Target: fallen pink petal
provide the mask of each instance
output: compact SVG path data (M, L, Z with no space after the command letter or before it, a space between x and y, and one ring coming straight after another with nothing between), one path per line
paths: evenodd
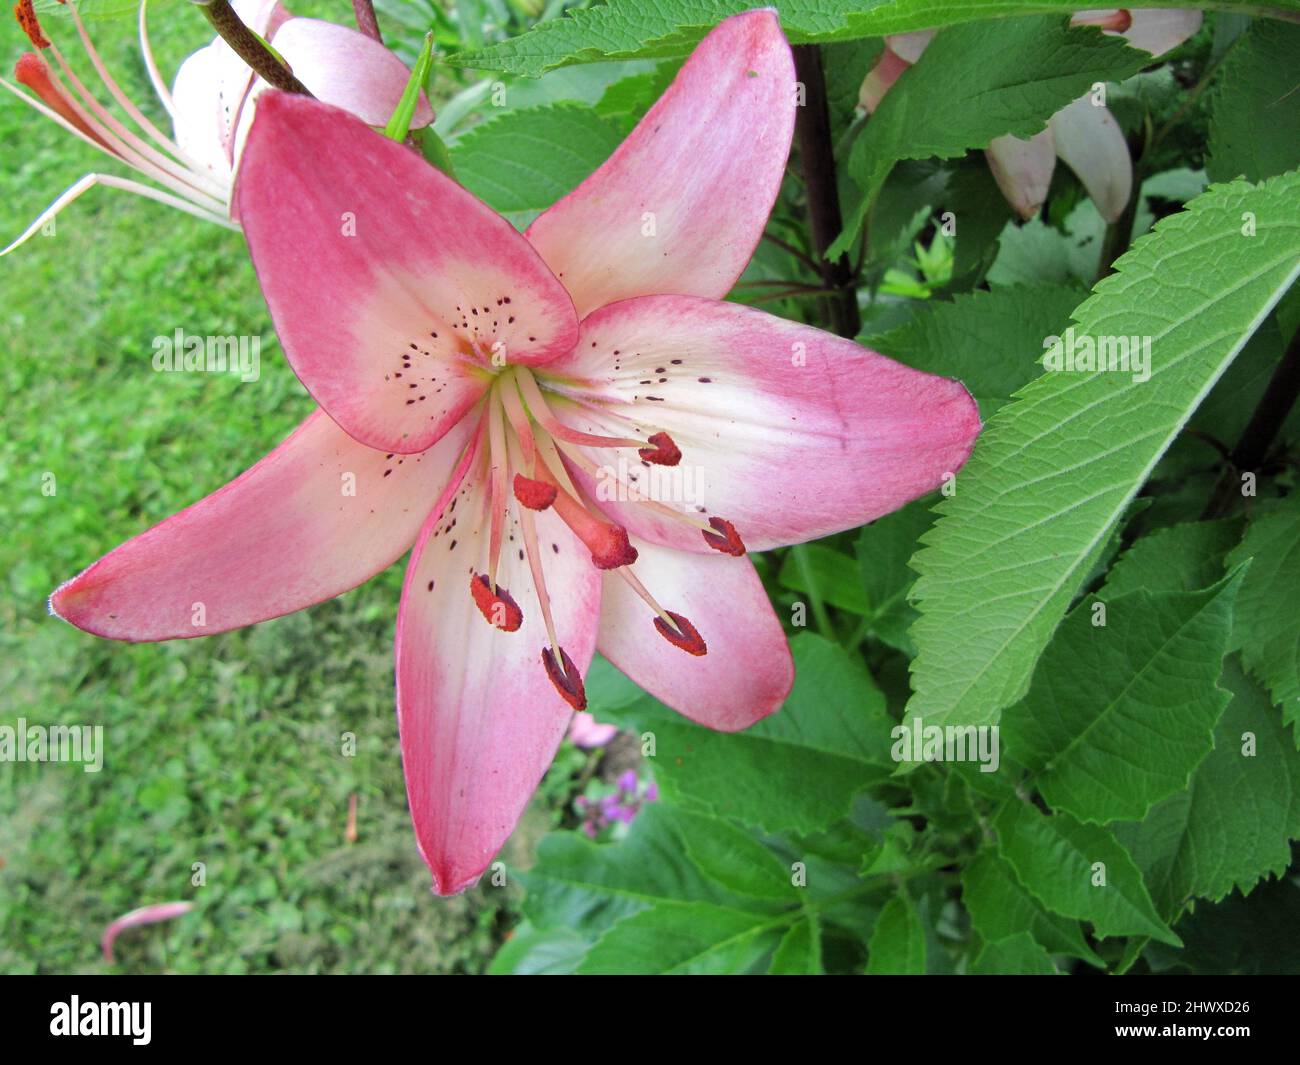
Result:
M574 713L568 732L569 739L577 746L586 749L600 748L610 743L618 734L618 726L599 723L592 714L584 711Z
M168 921L192 911L193 903L185 901L170 902L147 905L131 911L115 919L105 928L100 944L104 960L111 965L115 962L114 945L121 933L128 929Z

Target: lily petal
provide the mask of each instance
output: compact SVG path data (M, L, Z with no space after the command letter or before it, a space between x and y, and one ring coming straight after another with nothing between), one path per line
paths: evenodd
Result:
M791 689L795 670L786 638L752 563L747 558L690 554L636 540L639 556L633 571L664 609L687 617L709 648L704 656L689 656L656 633L649 607L617 574L605 574L597 646L601 653L645 690L693 721L722 732L743 730L778 709Z
M679 465L654 476L632 456L630 472L660 486L660 498L684 502L696 518L719 516L732 522L751 551L805 541L868 522L935 488L966 461L980 427L976 404L959 382L913 370L847 340L740 305L687 296L649 296L613 304L586 318L575 355L555 368L581 380L566 390L577 402L555 401L554 413L579 432L625 437L630 417L646 436L666 430L683 454ZM700 533L637 503L611 499L610 486L575 470L593 499L632 532L654 542L694 551L710 551ZM587 449L597 465L611 465L610 453Z
M275 450L228 485L117 548L54 592L49 604L53 613L93 635L135 642L204 636L273 618L328 599L358 585L397 560L411 545L469 436L468 429L446 435L434 449L415 457L390 456L361 446L318 410Z
M571 300L530 245L503 219L408 148L373 132L358 118L309 98L269 91L260 100L236 185L236 200L254 264L285 353L300 379L326 411L360 442L385 451L412 453L427 449L483 395L493 359L529 364L544 363L570 350L578 332Z
M296 77L321 101L341 108L359 117L368 125L382 127L389 121L411 76L411 71L396 55L379 42L347 27L316 19L296 17L287 21L274 36L272 44L288 64ZM435 114L422 91L410 126L415 129L432 123Z
M793 60L774 10L757 10L725 19L699 44L666 92L611 157L585 181L536 220L526 234L571 293L580 315L619 299L651 293L685 293L717 297L725 295L746 266L760 237L781 184L793 132L796 99Z
M1158 57L1178 46L1191 37L1199 30L1203 20L1203 12L1199 10L1181 9L1141 9L1129 9L1131 20L1129 28L1122 34L1130 46L1142 49Z
M864 80L859 91L859 105L868 113L873 113L886 93L909 67L909 63L886 46L880 58Z
M235 132L243 102L251 82L251 70L219 39L189 56L180 66L172 89L174 133L177 144L184 153L207 167L214 174L229 178L232 166Z
M573 711L551 682L540 660L548 638L532 588L514 502L510 506L498 585L517 595L524 621L516 632L494 629L475 606L469 589L473 573L485 573L489 529L485 457L480 454L463 482L451 485L421 531L405 579L396 633L397 706L408 798L421 852L433 875L435 893L446 895L462 891L478 878L512 831L565 734ZM582 546L551 512L536 515L537 529L560 645L583 673L594 651L600 594L599 576Z
M206 165L214 173L228 177L231 169L241 112L253 80L252 69L218 36L207 46L190 55L179 67L173 89L173 110L174 132L178 146L190 157ZM267 40L291 17L278 0L235 0L232 6L248 28Z
M888 35L885 39L887 47L909 64L915 64L921 57L937 31L930 29L892 35Z
M294 17L288 11L281 0L232 0L232 6L247 27L269 42L281 26Z
M1050 130L1045 129L1026 141L1007 134L992 141L986 151L986 157L994 179L1008 202L1022 218L1027 219L1035 214L1047 197L1056 161L1056 148Z
M1104 106L1093 105L1090 96L1083 96L1057 112L1048 123L1058 155L1076 174L1107 223L1117 220L1123 212L1132 192L1132 164L1128 146L1122 131L1115 119Z

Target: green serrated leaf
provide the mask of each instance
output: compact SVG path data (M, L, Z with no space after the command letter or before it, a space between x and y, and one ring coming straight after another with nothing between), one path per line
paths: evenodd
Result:
M972 964L971 973L975 975L1061 975L1044 948L1025 931L995 941L987 942Z
M883 334L860 339L866 346L923 371L962 380L979 404L981 415L987 419L1010 399L1012 395L1040 373L1044 337L1060 333L1069 322L1071 312L1082 303L1087 293L1079 286L1025 285L968 293L949 301L926 304L909 323Z
M1124 372L1046 372L995 415L958 482L956 495L940 504L941 516L912 563L921 575L913 591L922 614L911 630L919 652L912 665L913 695L907 714L924 718L927 725L993 723L1003 708L1023 696L1034 664L1133 497L1192 412L1300 271L1300 229L1294 221L1300 200L1300 175L1292 173L1255 187L1242 182L1212 188L1138 242L1074 315L1078 337L1149 337L1152 356L1149 381Z
M673 812L661 804L651 804L640 812L627 837L615 844L596 844L574 832L553 832L541 840L535 867L518 875L527 890L523 911L535 927L541 930L559 926L590 935L661 900L696 900L725 904L735 900L720 885L704 876L687 857L686 844Z
M900 893L888 902L879 916L868 947L867 975L918 975L926 972L926 935L923 923L915 905L905 893Z
M993 943L1023 933L1028 934L1050 953L1065 954L1082 959L1099 968L1104 968L1104 962L1087 943L1077 921L1048 912L1017 880L1010 867L992 847L979 853L964 870L962 877L962 901L970 915L972 926L986 942Z
M948 185L944 208L951 212L956 224L952 291L962 291L978 283L992 263L998 248L998 238L1013 216L1013 212L995 181L985 159L979 156L970 156L957 164ZM1040 275L1030 279L1031 283L1040 283L1047 279Z
M1142 817L1153 804L1183 789L1194 769L1212 750L1214 727L1230 696L1216 685L1231 632L1232 606L1240 581L1239 573L1202 592L1152 594L1141 590L1106 602L1088 596L1069 614L1039 662L1027 697L1003 713L1001 734L1010 755L1037 775L1034 781L1047 804L1084 822L1099 824Z
M604 116L639 116L647 110L669 86L678 69L678 63L666 61L654 65L651 69L621 79L608 86L595 104L596 112Z
M799 893L793 884L791 871L779 857L750 833L717 818L679 812L677 816L689 856L705 875L725 888L740 895L775 901L793 901Z
M582 975L700 974L715 973L742 973L751 969L773 945L779 926L767 917L700 903L673 904L664 903L619 921L596 941L576 971Z
M585 955L590 943L571 930L561 927L539 930L526 921L517 927L495 956L488 970L488 975L558 975L572 973Z
M820 932L816 916L810 913L807 918L798 921L790 927L782 939L774 955L768 971L771 975L815 975L823 973Z
M1073 27L1059 15L957 25L937 33L918 62L905 71L879 105L852 150L847 167L860 196L844 230L827 252L831 259L854 248L866 213L894 163L902 159L951 158L979 148L1006 133L1026 139L1043 130L1053 114L1088 91L1094 83L1125 78L1151 61L1148 53L1127 47L1122 40L1091 28Z
M805 558L816 592L827 603L860 616L867 616L871 611L859 581L855 560L825 545L813 543L805 546ZM811 595L814 591L805 576L803 567L795 553L787 554L777 579L783 586L806 595Z
M895 765L890 756L892 719L886 711L884 698L863 666L832 642L806 632L790 641L796 665L796 685L781 710L741 733L723 734L693 725L648 696L622 706L606 707L592 698L589 705L598 718L655 735L655 776L666 798L770 831L816 832L847 816L855 795L894 772Z
M1091 200L1084 200L1074 208L1058 229L1037 216L1022 224L1010 223L1005 226L998 240L997 256L987 275L988 282L994 286L1046 283L1065 286L1090 285L1097 275L1105 223Z
M1191 592L1206 588L1220 579L1224 572L1226 555L1241 539L1243 523L1236 518L1217 521L1184 523L1157 530L1139 539L1121 555L1107 574L1105 584L1099 595L1102 599L1111 600L1135 591L1160 592Z
M1290 840L1300 834L1300 758L1265 693L1230 658L1222 679L1233 696L1215 731L1215 751L1199 765L1187 789L1153 808L1141 822L1115 826L1116 835L1139 863L1161 914L1172 923L1193 896L1219 901L1235 888L1248 893L1261 877L1284 872L1291 859Z
M576 187L609 156L622 140L620 127L586 107L562 102L533 109L513 110L471 128L448 145L460 183L522 229L534 217Z
M870 630L877 638L909 655L914 651L907 629L916 615L907 598L916 575L907 566L908 561L918 548L922 534L930 528L935 519L926 501L916 501L863 527L855 544L860 579L870 611Z
M1239 176L1255 182L1300 166L1300 84L1297 80L1296 56L1300 53L1300 25L1272 20L1261 20L1252 24L1234 44L1219 73L1212 102L1207 168L1212 180L1223 181Z
M460 65L536 76L555 67L614 58L641 58L685 55L702 36L723 17L762 5L779 9L783 29L791 43L843 41L1010 16L1054 13L1069 14L1078 10L1078 0L779 0L769 5L756 0L661 0L651 6L642 0L611 0L603 5L569 10L563 17L552 19L511 40L457 54L449 61ZM1233 4L1233 9L1254 15L1298 7L1296 0L1277 0L1273 4L1252 2ZM1146 7L1226 6L1178 0L1143 0ZM53 6L55 0L37 0ZM109 4L124 0L101 0Z
M1300 746L1300 609L1296 609L1300 598L1300 493L1292 493L1283 502L1254 514L1240 545L1228 556L1229 565L1252 559L1239 595L1231 647L1241 650L1245 666L1266 685L1275 703L1283 709L1284 718L1296 728L1296 742Z
M1029 804L1013 801L1004 806L995 819L999 852L1028 892L1049 911L1092 923L1098 936L1147 935L1176 946L1181 942L1158 915L1134 861L1111 832L1097 826L1083 824L1063 812L1048 816Z

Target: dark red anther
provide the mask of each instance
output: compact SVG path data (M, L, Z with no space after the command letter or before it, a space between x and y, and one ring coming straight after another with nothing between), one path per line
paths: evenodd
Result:
M676 631L659 616L655 616L654 624L658 632L667 640L674 645L694 656L704 656L707 652L707 645L691 622L683 616L672 611L665 611L676 627Z
M522 623L522 612L506 589L498 585L494 594L486 575L471 576L471 593L476 605L487 621L495 627L507 632L517 631Z
M731 522L719 517L714 517L709 520L709 525L716 531L712 533L702 530L702 536L709 545L719 551L732 556L743 556L746 552L746 548Z
M586 710L587 702L581 675L564 649L560 647L561 664L557 664L551 648L547 647L541 651L541 659L548 675L558 692L573 709L580 711Z
M660 431L653 434L648 438L648 443L655 446L638 449L638 453L642 459L650 463L667 466L675 466L681 461L682 453L670 436L665 432Z
M18 0L13 9L16 18L19 25L26 34L35 48L42 49L50 47L51 42L44 36L35 13L32 0Z
M539 511L545 510L554 503L557 493L556 486L516 473L513 483L514 495L521 505L529 509Z

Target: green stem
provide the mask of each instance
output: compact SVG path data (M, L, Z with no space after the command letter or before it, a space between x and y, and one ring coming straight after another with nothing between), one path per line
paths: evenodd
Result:
M791 550L811 603L813 615L819 632L831 641L838 641L838 638L815 581L809 553L806 543L792 546Z

